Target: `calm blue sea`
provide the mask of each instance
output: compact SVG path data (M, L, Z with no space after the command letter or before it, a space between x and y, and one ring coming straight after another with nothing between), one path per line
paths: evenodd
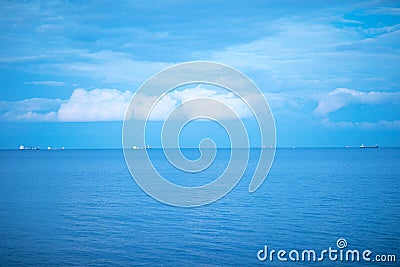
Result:
M83 266L102 265L135 266L145 265L156 266L249 266L253 265L270 266L398 266L400 261L400 149L389 148L369 149L297 149L278 149L271 172L259 190L251 194L247 190L256 161L258 150L252 150L248 170L236 188L219 201L199 208L177 208L160 203L145 194L132 179L128 170L121 150L92 150L34 151L0 150L0 266ZM317 252L330 247L337 250L336 241L340 238L347 239L347 249L371 250L374 254L396 254L397 263L335 262L326 259L322 262L279 262L276 258L262 262L257 259L257 252L266 245L270 249L287 251L313 249ZM219 150L215 165L196 178L192 175L175 175L176 170L164 163L161 150L154 149L149 152L156 165L175 182L185 184L209 182L219 175L229 156L229 150ZM186 156L196 158L198 150L185 150Z

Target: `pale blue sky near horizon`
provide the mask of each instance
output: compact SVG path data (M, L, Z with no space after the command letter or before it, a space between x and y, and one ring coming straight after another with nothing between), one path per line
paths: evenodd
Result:
M169 66L184 62L200 60L220 62L238 69L254 81L268 100L275 119L278 147L337 147L367 145L400 146L400 3L396 1L303 1L241 1L118 1L0 1L0 148L16 148L20 145L45 147L88 148L121 148L121 130L124 111L135 91L147 78ZM198 133L213 135L221 146L226 146L226 134L220 134L212 127L205 127L200 123L191 125L182 136L181 145L187 147L196 147L201 137ZM150 138L153 146L158 146L158 136L156 132Z

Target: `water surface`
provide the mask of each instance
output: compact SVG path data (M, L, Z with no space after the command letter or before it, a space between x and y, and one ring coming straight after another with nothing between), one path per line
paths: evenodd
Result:
M254 194L247 193L252 171L256 163L257 150L252 150L248 169L240 183L226 196L216 203L196 208L177 208L160 203L145 194L132 179L125 163L122 150L92 150L32 151L0 150L0 266L112 265L193 266L247 266L252 265L307 266L311 263L299 263L259 262L256 253L266 245L272 249L299 250L308 249L323 250L330 246L336 248L336 239L343 238L347 239L349 249L370 249L375 253L396 255L400 261L400 149L381 148L371 149L278 149L272 169L264 184ZM207 183L220 174L228 159L229 150L219 150L215 165L198 176L179 173L164 162L161 150L154 149L149 152L156 166L173 181L185 185ZM319 266L352 266L356 263L330 262L326 260ZM186 150L187 157L197 158L198 150ZM386 266L397 266L394 262Z

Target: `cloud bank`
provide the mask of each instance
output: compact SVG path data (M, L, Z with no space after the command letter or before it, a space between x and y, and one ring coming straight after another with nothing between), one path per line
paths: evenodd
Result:
M122 121L128 106L134 94L131 90L122 91L115 89L98 89L88 90L80 88L74 90L68 99L58 99L34 98L11 102L7 101L0 101L0 121L23 122L87 122L110 121ZM375 91L365 92L347 88L337 88L323 94L313 95L304 94L299 98L297 94L283 93L269 93L264 95L271 105L272 111L278 116L295 111L303 116L310 116L310 110L306 106L317 106L313 111L314 116L320 117L320 124L330 128L345 128L354 127L366 130L373 129L383 129L400 130L400 121L395 118L395 120L380 119L368 122L358 121L334 121L330 120L330 114L341 109L345 109L351 105L382 105L393 104L398 105L400 101L400 92L389 92ZM180 105L188 101L199 99L213 99L225 105L231 109L242 119L252 117L252 112L244 102L231 92L198 86L194 88L187 88L183 90L175 90L165 95L159 99L145 95L135 95L139 100L137 106L132 107L134 119L147 119L151 121L163 121ZM201 114L201 111L210 107L195 105L189 105L176 113L174 119L186 119L191 118L196 114ZM221 109L216 109L212 111L216 120L230 120L232 115ZM255 96L245 99L252 108L256 108L260 96ZM155 101L157 101L148 119L146 112Z
M96 89L92 90L80 89L75 89L69 99L64 100L58 99L35 98L12 102L0 101L0 120L7 121L46 122L84 122L107 121L123 121L125 112L133 96L133 92L129 91L122 91L115 89ZM159 121L165 120L170 113L183 103L194 99L203 98L212 99L224 104L236 112L240 118L245 118L251 116L251 112L244 102L231 92L219 92L214 90L197 87L195 88L190 88L180 91L173 91L159 99L148 120ZM146 119L148 115L144 113L156 99L145 95L138 95L140 101L138 106L133 107L136 119ZM207 108L203 106L190 106L190 108L183 109L181 113L176 115L180 118L191 118L193 114L199 114L201 110ZM224 120L231 119L221 110L213 110L216 119Z

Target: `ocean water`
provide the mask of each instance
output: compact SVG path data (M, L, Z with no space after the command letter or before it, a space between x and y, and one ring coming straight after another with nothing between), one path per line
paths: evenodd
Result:
M121 150L92 150L30 151L0 150L0 266L139 266L143 265L158 266L348 266L398 266L400 261L400 149L392 148L366 149L316 149L277 149L275 160L269 175L263 185L254 193L248 193L248 187L257 158L258 150L252 150L248 170L237 186L227 195L215 203L195 208L179 208L160 203L143 192L130 176ZM339 238L347 239L347 249L371 250L374 254L395 254L397 262L393 263L331 261L326 258L320 262L281 262L276 258L259 261L256 254L267 245L269 250L310 250L321 251L330 247L338 249L336 243ZM161 172L175 182L184 185L208 183L220 174L228 159L230 150L219 150L215 165L198 176L179 174L164 162L161 150L154 149L148 152ZM198 150L185 150L184 154L195 159L198 155Z

